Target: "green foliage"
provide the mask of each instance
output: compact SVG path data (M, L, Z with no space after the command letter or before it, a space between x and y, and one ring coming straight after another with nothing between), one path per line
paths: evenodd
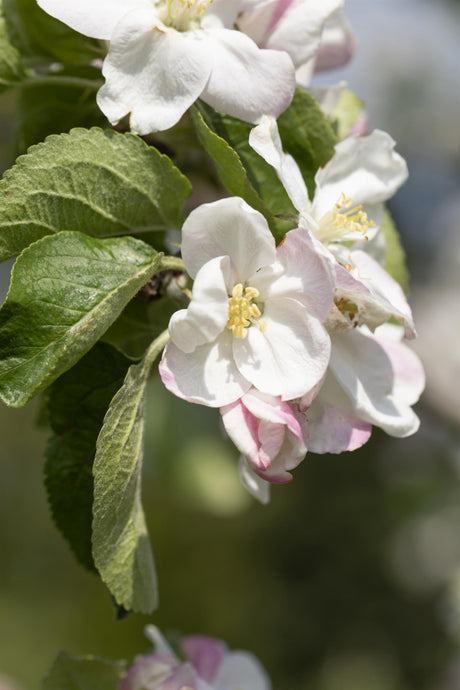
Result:
M338 103L331 113L330 117L339 140L346 138L349 134L351 128L355 125L363 111L364 105L361 99L349 89L344 89L341 94Z
M21 56L18 50L11 43L7 33L4 15L3 4L0 0L0 93L15 85L26 76L26 71L22 63Z
M0 184L0 260L4 260L16 254L40 237L63 230L78 231L95 236L108 236L134 234L180 226L182 221L181 208L191 189L189 182L172 163L168 157L148 146L138 136L94 128L89 130L75 129L69 133L49 137L45 142L31 148L28 154L19 158Z
M381 227L381 230L385 238L385 249L383 265L384 269L400 284L406 294L408 290L409 276L406 263L404 250L401 241L400 236L396 228L390 213L386 210Z
M24 56L49 61L56 61L74 64L87 62L103 55L103 49L99 42L81 35L64 24L53 18L42 10L35 0L3 0L3 4L8 34L11 41Z
M274 170L249 146L248 139L252 126L229 116L220 114L200 101L193 109L193 119L198 136L204 148L214 161L220 178L225 186L233 195L242 197L249 204L264 215L277 242L281 241L286 232L295 225L295 221L290 223L276 216L290 216L295 220L296 212Z
M130 237L100 240L78 233L64 232L39 240L23 252L14 265L9 293L0 313L0 396L8 405L21 406L72 366L87 352L115 320L129 301L139 289L159 268L161 256L145 243Z
M91 535L93 491L92 465L96 450L96 441L111 400L122 384L130 363L124 356L107 344L98 343L73 368L58 379L49 389L48 400L49 419L53 432L46 448L45 481L50 505L55 523L69 543L79 561L87 568L94 568L91 547Z
M29 147L43 141L48 135L68 132L74 127L90 127L94 125L103 127L106 123L106 119L96 104L96 89L100 80L100 70L90 66L77 67L62 69L50 73L46 84L39 79L35 83L31 82L19 92L16 133L16 155L23 154ZM94 87L90 88L91 79L94 83ZM68 78L68 83L64 83L64 78Z
M143 452L145 388L152 363L167 342L169 336L166 332L153 342L142 362L130 367L124 383L112 401L97 441L97 448L93 472L94 479L93 530L93 554L95 563L102 578L114 596L117 603L126 609L150 614L157 605L157 587L155 569L141 501L141 476Z
M313 96L297 86L291 106L278 118L278 125L284 151L293 156L299 166L308 189L310 198L314 198L315 184L314 178L318 168L323 167L332 157L337 139L330 124Z
M62 650L57 656L52 667L44 679L42 685L42 690L117 690L119 682L126 670L126 664L123 660L115 662L91 656L77 657L73 656Z

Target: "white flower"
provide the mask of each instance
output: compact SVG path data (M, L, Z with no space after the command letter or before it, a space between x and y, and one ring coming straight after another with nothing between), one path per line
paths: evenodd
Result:
M245 651L229 651L222 641L199 635L181 637L180 647L187 661L181 662L157 628L153 624L145 627L145 633L155 646L155 653L140 658L128 671L120 683L120 690L270 690L271 683L264 669L255 656Z
M329 31L325 37L328 42L322 46L330 55L332 42L348 40L348 34L337 37L337 24L343 26L341 10L343 6L343 0L243 0L241 7L242 11L237 20L238 27L252 38L261 47L288 52L297 70L301 69L300 77L303 82L306 74L312 72L315 57L320 46L323 30L329 26Z
M392 436L405 437L416 432L419 426L419 420L411 408L423 391L425 379L422 365L415 353L400 341L403 334L402 328L389 324L381 325L373 335L365 327L331 334L332 344L331 358L325 380L313 402L311 395L303 398L300 405L305 411L304 434L307 439L309 450L319 453L339 453L345 450L354 450L367 441L373 424Z
M188 309L175 312L170 322L171 341L166 345L159 372L166 387L175 394L190 401L216 407L227 405L239 399L253 386L262 392L286 400L301 396L321 379L327 367L330 348L329 338L322 322L327 316L332 304L334 280L326 261L315 250L307 232L300 230L291 230L277 249L264 217L236 196L205 205L193 210L182 228L182 255L187 270L194 280L193 297Z
M216 109L250 122L257 122L264 113L277 117L290 104L295 84L295 74L291 59L284 51L260 49L245 33L232 29L242 0L95 0L38 0L40 6L49 13L85 35L110 41L109 52L104 62L103 72L106 82L98 92L98 105L113 125L129 113L131 130L142 135L172 127L197 98L201 98Z
M371 251L379 258L382 248L382 237L379 231L384 211L384 202L392 196L407 177L407 167L404 161L394 150L395 142L387 133L377 130L367 137L351 136L336 145L334 157L315 176L316 187L314 198L310 201L305 183L295 160L283 151L275 119L265 118L250 134L250 145L274 168L299 214L299 223L310 231L315 239L322 244L335 268L337 284L335 298L343 312L353 316L354 325L357 318L349 308L358 305L359 323L364 323L373 329L393 316L403 322L408 336L415 334L411 310L400 287L372 256ZM346 245L353 241L352 249Z
M272 483L285 483L293 480L289 470L294 469L305 457L307 450L304 443L301 426L298 419L288 403L284 402L279 398L251 389L241 399L221 408L222 419L226 431L239 450L246 458L254 472L263 479Z

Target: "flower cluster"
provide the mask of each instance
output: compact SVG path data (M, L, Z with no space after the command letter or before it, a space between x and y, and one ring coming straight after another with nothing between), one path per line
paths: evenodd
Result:
M120 683L119 690L270 690L271 686L268 676L258 660L250 652L240 651L229 651L223 642L206 636L196 635L182 637L179 644L186 661L181 661L155 626L149 624L144 631L155 647L155 653L140 657L129 670Z
M344 64L354 52L353 38L343 13L343 0L98 0L37 0L46 11L89 36L110 41L102 71L106 81L98 93L98 104L112 124L129 114L131 129L141 135L172 127L198 97L217 110L254 124L248 143L276 172L298 214L296 223L277 246L266 218L240 197L224 198L194 209L183 224L181 249L184 266L194 282L189 306L173 314L169 326L170 337L160 365L161 380L172 393L188 401L220 409L225 430L243 455L246 470L269 482L284 483L308 451L337 453L358 448L368 440L373 424L398 437L415 433L419 423L411 407L423 390L424 374L417 357L401 340L416 335L412 315L402 288L384 268L385 238L382 229L384 206L406 179L407 169L390 136L378 130L364 137L362 119L356 130L337 144L331 161L316 171L314 196L310 197L297 161L283 150L276 119L291 103L296 83L306 86L314 72ZM322 105L328 113L327 102L337 98L329 91Z

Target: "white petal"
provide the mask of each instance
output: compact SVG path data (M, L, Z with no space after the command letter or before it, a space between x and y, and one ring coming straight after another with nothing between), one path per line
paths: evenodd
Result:
M213 0L212 4L208 4L206 11L201 20L201 25L203 29L227 28L231 29L235 23L238 13L239 13L242 0Z
M244 486L258 501L264 505L268 504L270 500L270 483L257 475L249 465L245 457L242 454L239 459L239 469L241 481Z
M328 334L318 320L310 316L304 307L294 300L286 299L272 299L266 303L263 318L266 322L266 329L263 333L255 326L249 328L246 339L234 338L233 347L235 361L242 375L261 391L288 400L300 397L321 379L327 367L330 351L330 342Z
M149 624L144 627L144 634L150 641L154 647L156 654L169 656L173 658L175 661L179 662L178 658L165 638L161 632L158 627L152 624Z
M386 132L376 130L368 137L351 136L336 145L335 154L329 163L317 172L315 179L317 186L313 202L312 213L318 222L325 213L331 210L343 193L352 200L353 206L362 204L364 209L375 222L380 221L376 214L379 210L380 204L391 197L407 178L407 167L405 161L394 150L395 142Z
M389 434L400 437L408 436L416 431L419 425L418 419L404 398L398 398L394 383L395 374L389 357L375 338L368 337L363 331L356 329L343 334L334 335L330 367L337 380L350 399L356 416L380 427Z
M151 0L96 0L77 0L37 0L40 7L48 13L84 35L95 38L109 40L116 25L131 10L139 8L151 8Z
M191 353L200 345L214 341L225 328L228 318L229 305L226 284L229 262L228 257L217 257L204 265L197 274L193 287L193 299L187 308L176 312L172 315L169 325L169 329L172 341L185 353Z
M271 33L266 41L266 47L281 50L287 51L291 57L296 67L314 57L319 45L324 25L327 19L336 11L343 6L343 0L299 0L289 3L289 8L280 17L276 25L272 28Z
M255 656L247 652L241 651L236 651L228 653L221 664L213 681L213 687L217 690L236 690L237 688L255 690L270 690L271 685L265 670Z
M98 92L98 105L113 125L130 112L130 128L139 135L171 128L200 95L208 79L211 67L208 52L199 32L190 31L182 33L165 27L159 22L154 9L129 12L117 26L111 38L110 49L102 70L107 82Z
M182 229L182 256L188 272L194 278L201 266L213 258L221 256L229 256L234 273L234 283L243 283L262 266L272 263L276 258L276 249L274 239L263 216L238 197L231 197L198 207L187 218Z
M177 396L189 401L213 407L221 407L237 400L250 388L250 384L239 371L234 362L232 350L233 335L229 330L225 329L215 342L198 347L193 353L186 354L170 341L165 348L159 368L160 376L166 388Z
M363 294L363 300L368 303L364 306L370 313L374 307L377 311L381 310L385 317L381 320L386 321L392 316L403 322L405 326L406 337L411 338L416 335L415 325L410 307L401 287L373 258L363 251L351 251L350 256L350 264L356 268L359 281L365 289L369 292L371 299L367 301Z
M224 427L228 435L238 449L245 457L250 458L253 464L258 464L259 443L258 432L258 420L248 410L241 399L229 405L223 406L220 410Z
M324 27L319 47L315 57L315 71L317 72L337 68L343 66L353 57L355 46L354 38L349 24L341 10L333 14L327 21Z
M264 116L261 121L251 132L249 138L249 144L262 158L274 168L295 208L300 212L308 213L310 209L310 203L307 189L299 168L293 157L283 151L276 120L275 118Z
M202 99L217 110L249 122L257 123L264 114L277 117L288 107L292 99L295 87L295 74L292 62L288 55L283 52L259 49L255 43L246 35L236 30L220 29L208 34L209 50L212 57L212 69L209 80L202 94Z
M373 337L380 345L384 350L391 362L394 374L393 394L399 400L403 401L408 405L412 405L417 402L425 387L425 374L421 361L414 351L402 342L400 342L402 335L402 329L390 324L384 324L378 328L374 334L369 334L369 337ZM398 339L398 331L400 335Z
M284 269L283 273L278 277L273 277L270 283L266 278L264 270L253 278L251 283L268 299L275 297L286 297L295 299L303 304L308 310L311 315L322 321L326 319L332 305L335 285L335 273L332 269L332 263L316 250L316 246L309 232L303 229L299 228L288 232L277 250L278 258Z

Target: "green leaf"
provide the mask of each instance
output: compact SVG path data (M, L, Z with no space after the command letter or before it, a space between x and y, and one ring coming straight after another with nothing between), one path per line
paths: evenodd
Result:
M408 290L409 275L406 263L405 254L398 231L389 212L385 211L384 219L381 226L381 230L385 238L385 249L383 265L384 269L400 284L406 294Z
M130 237L101 240L78 233L64 232L38 241L22 253L13 268L10 290L0 313L0 398L11 406L21 406L68 369L87 352L115 320L129 301L160 267L162 257L145 243Z
M36 59L39 58L73 64L88 62L104 54L103 49L99 41L94 40L80 34L49 15L40 8L35 0L3 0L4 11L9 38L22 55Z
M74 127L90 127L94 125L103 127L106 123L106 119L96 104L96 85L100 77L100 70L90 66L63 69L50 73L47 83L37 78L36 84L32 81L24 88L20 90L17 113L16 138L16 155L24 154L29 147L43 141L48 135L68 132ZM85 81L94 81L95 88L90 88L85 85ZM64 83L67 78L69 83Z
M62 650L57 656L51 669L43 680L42 690L117 690L120 680L126 671L126 662L122 661L115 662L92 656L75 657Z
M11 43L7 33L4 15L3 3L0 0L0 93L15 85L28 75L22 63L20 52Z
M275 172L249 145L248 141L251 125L231 117L219 113L200 101L192 110L193 119L197 134L204 148L214 161L221 181L232 194L241 197L254 208L264 215L277 242L281 241L287 230L293 227L295 222L288 222L275 216L291 216L294 220L297 214Z
M19 158L0 183L0 260L4 260L18 253L32 242L46 235L64 230L79 231L94 236L110 236L131 234L180 227L182 220L182 204L191 191L190 183L172 163L170 159L147 145L138 136L94 128L89 130L75 129L68 134L51 136L43 143L31 148L28 154Z
M93 487L92 467L96 449L96 441L111 400L122 384L130 363L123 355L107 344L97 343L72 369L63 375L49 388L48 397L49 419L53 432L46 449L45 484L54 521L74 552L78 560L87 568L94 569L91 546Z
M313 96L297 86L291 106L278 118L279 130L285 152L291 154L298 164L308 189L310 198L313 198L315 187L314 177L318 169L326 164L334 154L334 149L337 139L329 122Z
M141 502L141 477L143 448L145 388L152 363L167 342L169 336L166 332L153 342L141 364L131 366L122 387L115 396L110 406L97 442L97 448L93 471L94 481L93 526L93 554L95 563L103 580L114 596L117 603L126 609L150 614L157 605L157 585L152 553Z

